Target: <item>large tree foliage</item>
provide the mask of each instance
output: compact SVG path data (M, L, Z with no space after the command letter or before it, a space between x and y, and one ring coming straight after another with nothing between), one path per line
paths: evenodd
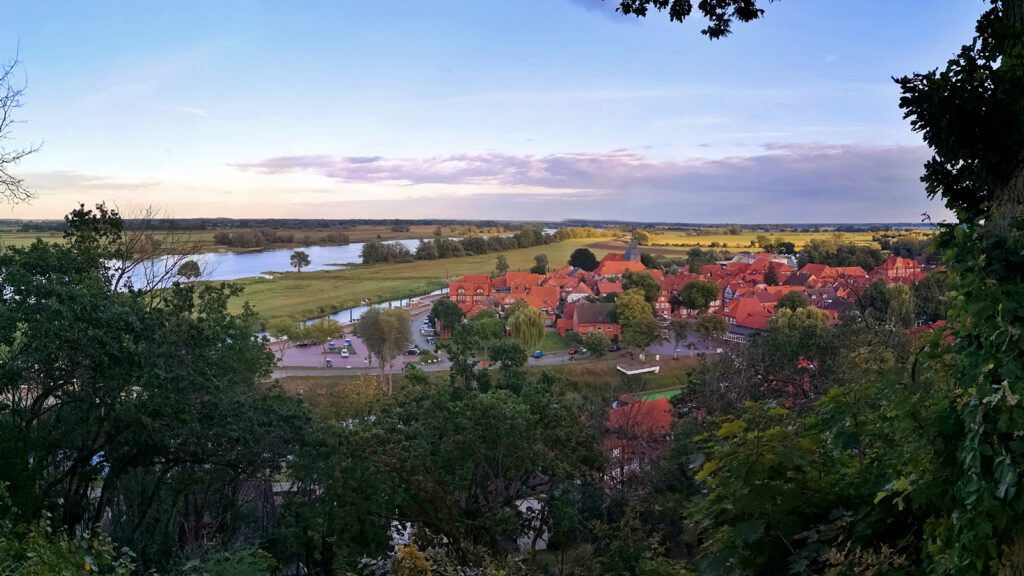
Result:
M373 402L344 406L324 417L315 441L299 456L294 470L307 489L295 504L293 521L305 528L291 533L301 541L302 561L327 573L338 573L364 556L386 553L391 522L415 524L415 541L426 547L450 550L466 564L477 564L488 556L503 557L525 541L527 550L536 545L537 526L550 526L553 518L573 507L579 490L596 482L600 461L596 440L574 407L548 383L529 383L518 393L499 388L485 393L469 387L425 380L421 372L413 386L402 387L392 398L377 398Z
M109 255L120 247L120 220L79 214L71 222L65 245L38 241L24 248L9 248L0 253L0 462L18 523L28 523L48 513L70 536L105 526L116 541L134 549L145 565L166 565L181 555L198 554L202 547L218 541L225 546L257 543L266 525L249 524L244 493L255 488L295 450L307 423L298 401L257 384L269 375L273 356L255 334L256 315L248 306L238 315L227 312L227 303L239 290L223 285L176 285L155 294L113 289Z
M366 346L368 351L378 359L382 382L386 382L390 391L393 383L391 372L392 365L395 359L401 355L411 340L411 318L407 310L400 308L393 308L385 309L373 306L363 313L356 325L356 333Z
M961 468L956 492L958 509L944 524L935 526L934 538L952 549L939 568L948 573L982 573L998 561L1023 565L1021 522L1024 496L1017 488L1024 452L1016 433L1024 426L1024 416L1015 405L1024 388L1024 360L1020 353L1020 336L1024 323L1024 126L1024 0L990 0L991 7L979 19L974 40L949 61L945 68L899 79L902 109L933 152L922 177L930 196L940 197L957 216L959 224L943 226L940 239L951 275L951 286L958 298L949 315L956 327L956 343L962 399L960 413L966 428L960 447Z
M661 287L657 280L650 274L645 272L638 272L628 271L623 275L622 282L622 286L623 290L629 290L634 288L638 288L643 291L645 300L650 303L654 303L659 297L661 293Z
M599 264L598 260L593 252L587 248L581 247L573 251L569 259L569 265L590 272L595 271Z
M684 285L682 289L677 294L673 296L673 300L676 305L698 312L698 314L706 314L712 303L720 298L721 291L717 284L711 281L701 280L697 280Z
M543 312L524 306L513 311L508 315L507 325L510 335L520 343L527 350L534 349L543 339L545 331L545 316Z

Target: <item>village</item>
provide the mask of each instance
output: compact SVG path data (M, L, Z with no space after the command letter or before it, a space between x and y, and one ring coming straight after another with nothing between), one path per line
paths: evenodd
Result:
M628 277L635 274L649 274L661 288L652 304L654 314L664 327L673 319L689 319L707 313L723 318L728 330L720 336L736 341L767 331L779 301L793 292L803 294L808 305L826 313L831 324L837 323L841 314L855 310L858 297L875 281L909 286L924 279L934 268L909 258L890 256L870 273L861 267L832 267L811 262L798 269L794 255L746 252L737 254L730 260L703 265L698 272L681 271L668 275L661 269L647 267L641 261L641 248L633 241L624 253L607 253L592 272L566 264L546 274L513 271L497 277L484 274L468 275L449 283L448 298L459 306L467 319L486 310L500 314L511 305L521 302L544 314L546 326L562 335L573 333L581 337L593 332L604 333L612 343L618 343L623 328L616 319L614 303ZM687 307L680 297L687 285L698 281L714 283L719 295L701 309Z

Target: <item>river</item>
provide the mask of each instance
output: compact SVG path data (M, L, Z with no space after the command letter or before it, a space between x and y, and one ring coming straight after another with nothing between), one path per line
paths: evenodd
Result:
M200 264L204 280L221 281L234 280L247 277L264 276L274 272L283 272L293 270L289 259L294 251L301 250L309 255L311 264L302 271L316 271L337 269L347 265L360 263L363 243L352 243L347 245L333 246L311 246L296 248L277 249L258 252L225 252L200 254L194 259ZM411 240L397 240L414 252L419 241L412 238Z

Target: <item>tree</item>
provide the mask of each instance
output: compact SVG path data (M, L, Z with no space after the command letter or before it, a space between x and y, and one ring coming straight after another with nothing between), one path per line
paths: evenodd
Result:
M653 320L653 309L651 305L647 300L643 290L639 288L632 288L621 293L616 300L616 305L615 310L618 322L622 325L634 322L643 317L651 317Z
M530 272L536 274L546 274L548 270L548 257L544 254L538 254L534 256L535 265L531 267Z
M240 294L240 288L226 285L173 285L152 294L114 288L104 246L121 246L123 224L117 216L77 213L65 244L41 242L0 251L0 271L5 289L0 292L0 444L0 463L18 524L27 525L47 513L65 534L78 536L104 527L118 544L135 550L142 570L170 567L176 558L213 540L256 546L260 535L240 529L243 507L237 496L245 483L279 467L297 450L308 424L301 402L267 383L274 357L257 335L257 314L247 305L237 314L228 311L228 302ZM203 535L190 528L204 524ZM203 506L190 505L201 498Z
M202 275L202 271L198 263L194 260L190 259L182 263L178 270L178 276L188 281L194 280L200 278Z
M765 272L764 277L764 283L768 286L777 286L779 283L779 279L778 272L776 268L773 264L769 264Z
M303 332L307 338L315 341L320 342L324 355L328 350L328 342L335 338L340 338L344 336L344 331L342 325L337 321L329 317L323 317L313 322L309 323L304 326Z
M573 251L569 259L569 265L573 267L582 269L588 272L592 272L597 269L599 262L597 258L592 251L585 247L581 247Z
M528 307L524 307L513 312L507 319L507 326L511 336L517 340L526 350L534 350L544 337L545 329L545 317L543 312Z
M728 330L728 326L724 318L717 315L705 314L697 319L695 329L702 339L709 343L714 338L718 338L724 336Z
M627 290L635 288L639 289L644 293L644 297L647 302L652 304L657 301L661 294L661 286L655 278L646 272L641 272L627 271L623 276L622 286L623 290Z
M810 306L810 302L807 296L804 292L793 290L780 297L776 304L776 310L783 309L788 309L792 311Z
M661 263L659 259L656 255L644 252L640 254L640 260L644 267L650 269L662 269Z
M292 253L290 257L290 262L292 267L296 268L297 272L301 272L301 269L310 265L310 257L305 251L297 250Z
M270 348L274 351L277 365L283 362L286 353L288 349L303 338L305 326L295 321L281 317L273 320L267 324L266 329L268 335L274 339L270 344Z
M625 322L621 322L622 326L621 330L623 343L630 347L637 348L641 354L650 346L656 343L660 342L664 339L661 327L657 320L652 315L643 315Z
M504 276L509 269L509 264L507 258L504 254L498 254L496 257L495 270L498 277Z
M26 157L37 151L40 147L31 145L25 148L10 149L4 146L4 142L12 138L12 130L17 121L14 113L21 105L21 99L25 85L19 84L14 75L20 70L20 60L17 55L0 66L0 196L13 203L30 201L34 195L24 184L23 180L11 174L10 170Z
M699 280L686 284L678 293L677 298L680 305L686 309L696 311L702 315L707 313L712 303L720 298L720 290L717 284L711 281Z
M675 348L674 350L675 354L674 357L678 357L678 353L681 343L686 341L689 332L691 328L690 322L681 318L675 318L670 322L669 329L672 336Z
M484 565L488 557L502 559L522 541L529 552L536 548L543 527L552 526L556 511L573 512L582 525L579 501L585 490L598 489L602 461L597 437L571 400L555 391L562 387L547 381L523 381L520 392L492 388L487 392L449 383L422 380L395 393L371 413L342 411L328 420L346 425L321 425L314 442L297 456L295 468L303 489L296 494L296 536L304 541L302 562L324 574L348 573L363 559L388 552L391 521L415 524L418 542L428 541L433 554L452 553L465 565ZM438 569L432 573L455 574L463 570ZM519 508L523 501L532 503L529 510Z
M638 230L634 230L632 235L637 244L641 246L646 246L650 245L651 239L651 234L647 231L636 229Z
M430 315L429 316L439 333L444 332L453 333L455 329L462 321L465 315L459 306L454 302L447 298L439 298L432 306Z
M943 271L933 271L922 280L912 285L912 294L916 307L916 317L919 322L930 323L945 319L951 303L948 292L949 275Z
M411 339L411 319L407 310L400 308L383 309L373 305L363 313L356 325L357 334L367 347L368 352L378 359L382 383L386 382L389 394L393 391L393 380L391 374L391 366L394 360L402 354Z
M609 351L610 343L606 335L602 332L590 332L583 337L582 342L583 346L587 349L589 355L595 358L603 358Z

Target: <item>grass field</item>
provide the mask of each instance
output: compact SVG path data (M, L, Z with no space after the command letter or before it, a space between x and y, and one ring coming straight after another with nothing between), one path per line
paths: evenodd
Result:
M624 391L626 387L623 377L615 368L616 359L607 357L600 360L550 366L527 368L530 375L536 376L545 371L574 380L583 389L605 388L616 391L616 395ZM685 358L677 361L663 361L661 373L653 375L635 376L633 392L638 393L645 399L678 394L678 388L686 385L688 374L696 363L695 359ZM376 376L331 374L326 376L296 376L280 378L279 382L284 389L292 393L301 393L308 399L329 397L341 387L363 380L372 379ZM393 377L396 389L405 384L404 376L396 371ZM430 378L448 378L448 372L430 372Z
M357 305L364 299L380 302L423 295L446 285L446 276L454 278L467 274L489 273L493 270L496 254L478 256L366 266L355 266L339 270L278 274L273 279L257 278L244 279L234 282L246 288L244 294L232 303L235 310L240 309L243 301L250 301L265 321L280 317L290 317L297 320L319 316ZM572 240L533 248L505 251L511 270L526 270L533 265L533 256L542 253L546 254L552 267L559 266L566 261L573 250L587 244L593 240ZM599 258L607 251L595 250Z

